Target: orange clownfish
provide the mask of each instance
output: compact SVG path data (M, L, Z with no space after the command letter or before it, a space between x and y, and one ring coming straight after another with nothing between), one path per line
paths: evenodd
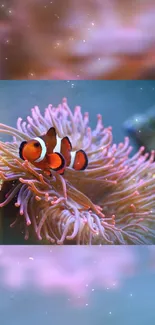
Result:
M30 161L34 166L43 170L48 174L50 174L50 169L56 171L60 174L63 174L66 166L72 168L76 170L83 170L87 167L88 163L88 159L86 153L82 150L72 151L72 146L70 141L68 137L61 138L57 135L54 127L51 127L46 134L35 138L29 141L23 141L19 148L19 155L21 159Z

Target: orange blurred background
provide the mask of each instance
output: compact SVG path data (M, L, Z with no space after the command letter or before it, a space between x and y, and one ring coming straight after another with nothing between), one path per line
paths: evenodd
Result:
M135 1L111 0L84 0L64 0L28 0L24 1L18 0L2 0L0 7L0 79L154 79L155 75L155 4L153 0L139 0Z

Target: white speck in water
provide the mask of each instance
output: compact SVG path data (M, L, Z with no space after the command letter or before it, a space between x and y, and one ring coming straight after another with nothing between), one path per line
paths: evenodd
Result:
M34 258L33 257L29 257L29 260L34 260Z

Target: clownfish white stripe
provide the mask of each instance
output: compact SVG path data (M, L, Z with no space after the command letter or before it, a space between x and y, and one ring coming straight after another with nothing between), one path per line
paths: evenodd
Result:
M45 158L47 151L46 144L45 143L41 138L37 137L33 139L37 141L40 143L42 151L41 150L41 154L39 158L34 161L36 162L40 162Z
M61 151L61 141L62 139L57 135L56 134L56 139L57 143L53 151L53 152L57 152L60 153Z
M76 151L72 151L74 152L71 152L71 161L69 167L72 168L73 168L74 163L76 154Z

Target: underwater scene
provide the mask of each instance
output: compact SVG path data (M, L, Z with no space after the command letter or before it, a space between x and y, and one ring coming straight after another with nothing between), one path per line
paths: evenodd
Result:
M1 324L5 325L36 324L70 324L74 323L75 325L82 324L112 325L116 324L125 325L135 324L140 325L154 325L155 315L155 246L95 246L91 247L85 246L63 246L59 247L43 246L32 246L0 246L0 312Z
M132 245L155 244L155 162L154 139L155 111L153 107L155 102L155 81L81 81L74 80L58 81L32 81L0 81L0 230L0 236L1 244L38 244L61 245L65 244L90 245Z

